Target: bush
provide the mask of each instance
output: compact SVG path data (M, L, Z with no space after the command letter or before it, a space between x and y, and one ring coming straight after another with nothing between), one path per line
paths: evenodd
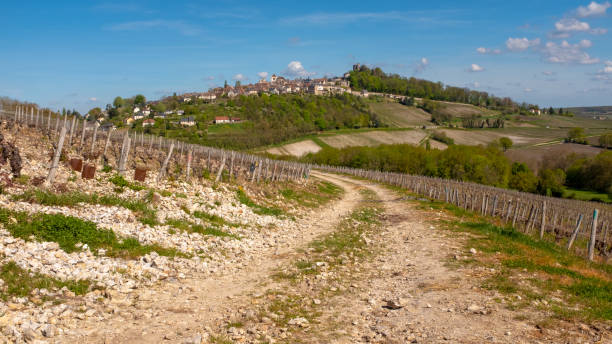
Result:
M432 138L437 141L444 143L448 145L453 145L454 143L454 139L451 138L447 136L448 135L444 132L440 132L436 131L432 134Z

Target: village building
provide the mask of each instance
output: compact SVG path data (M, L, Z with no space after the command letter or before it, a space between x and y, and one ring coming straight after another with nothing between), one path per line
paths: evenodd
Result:
M189 117L182 118L180 119L179 124L182 126L192 126L196 125L195 118L192 116L187 116Z
M143 121L142 124L143 127L152 126L156 124L154 123L156 123L154 119L147 119Z

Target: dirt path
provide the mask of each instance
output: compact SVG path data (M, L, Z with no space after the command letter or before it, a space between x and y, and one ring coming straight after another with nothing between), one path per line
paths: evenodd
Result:
M342 289L323 302L319 320L298 330L302 341L317 343L534 343L582 342L579 334L564 340L568 333L542 330L529 321L540 311L532 309L513 311L504 306L504 296L490 290L482 289L482 277L488 272L479 267L450 267L448 263L452 256L470 256L463 243L467 236L436 228L436 221L445 215L438 211L417 209L415 202L406 201L390 190L367 181L354 180L347 177L314 172L313 176L338 184L347 191L341 201L313 212L311 216L297 223L296 228L302 232L301 240L279 244L276 252L261 256L238 274L207 276L194 275L184 280L167 282L151 290L138 290L138 298L130 304L123 304L121 296L113 297L109 307L117 307L117 313L102 322L90 322L79 335L71 336L69 342L144 343L206 343L208 334L220 334L237 342L260 343L262 338L272 338L281 342L292 343L292 329L276 329L267 315L257 314L262 302L271 302L263 295L272 289L291 289L292 293L303 291L303 299L311 300L312 283L308 281L295 284L272 280L272 275L280 267L308 256L308 251L298 251L318 236L331 232L364 199L357 189L367 188L375 193L384 211L384 220L377 233L368 234L369 246L384 248L373 257L349 267L351 278ZM343 281L314 275L310 281L336 286ZM230 326L238 315L246 320L235 327Z
M133 290L136 295L112 294L107 306L113 314L106 319L87 319L79 330L63 338L58 338L58 342L67 343L155 343L160 342L171 343L198 342L198 337L206 324L211 324L238 305L248 301L247 292L257 293L258 285L267 280L274 269L287 260L291 253L316 237L333 229L338 219L352 210L361 198L353 184L347 181L333 181L345 190L342 199L315 211L306 218L298 220L295 226L283 230L300 231L300 240L277 243L276 251L260 256L239 273L226 273L222 271L211 276L195 274L180 280L165 281L150 290ZM320 179L329 180L327 176L319 176Z

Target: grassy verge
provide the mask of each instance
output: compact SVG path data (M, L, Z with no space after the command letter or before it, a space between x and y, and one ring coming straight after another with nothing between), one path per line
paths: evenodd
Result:
M87 280L81 280L77 281L71 280L62 281L51 277L36 273L31 272L20 267L14 262L10 261L0 266L0 279L4 282L0 290L0 299L6 301L13 297L27 297L31 296L31 292L36 289L45 289L49 290L66 288L78 295L86 294L89 289L91 282Z
M510 226L499 226L491 223L493 220L449 204L428 201L421 203L420 208L426 210L436 209L445 211L447 215L446 219L440 220L441 228L460 233L470 233L465 246L465 252L474 247L478 253L474 254L467 253L465 258L448 262L451 266L472 265L484 267L494 272L484 280L482 287L498 291L507 296L507 304L510 309L520 309L534 306L553 314L553 319L590 321L597 320L612 321L612 266L590 262L568 251L551 241L541 240L518 231Z
M262 215L269 215L278 217L284 215L283 210L275 207L268 207L257 204L251 199L247 195L241 187L237 191L237 198L240 203L245 205L252 209L255 214Z
M128 181L122 176L118 174L117 174L108 179L110 180L109 181L117 187L119 188L120 192L122 192L124 188L128 188L134 191L140 191L145 189L145 187L135 183L132 183Z
M31 214L24 212L16 212L0 208L0 222L13 236L28 241L33 239L41 241L57 242L61 249L69 253L79 250L78 244L87 244L92 252L97 254L98 249L104 249L107 256L124 258L129 259L138 257L154 251L163 256L186 256L175 249L164 248L158 245L143 245L133 238L119 239L112 230L98 229L95 223L77 218L60 214Z
M128 200L120 198L116 196L99 196L95 194L88 194L80 192L73 192L58 194L38 189L30 189L21 194L13 196L13 200L39 204L49 206L61 206L72 207L76 206L80 203L93 204L98 204L106 206L116 206L125 208L131 210L140 222L147 225L154 226L158 224L155 210L149 207L147 200ZM151 197L153 193L150 192L147 198Z
M235 239L240 239L240 237L234 234L226 232L218 228L213 226L205 227L187 220L181 219L167 219L166 224L176 229L181 231L185 231L191 233L198 233L204 235L208 235L222 237L229 237Z

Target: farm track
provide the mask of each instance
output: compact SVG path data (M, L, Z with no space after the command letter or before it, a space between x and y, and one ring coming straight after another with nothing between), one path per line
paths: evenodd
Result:
M463 244L468 236L437 229L438 221L446 217L443 212L419 209L388 189L374 183L314 171L312 176L337 184L346 191L342 199L322 209L317 210L288 230L304 230L301 239L278 247L276 251L260 257L239 273L202 276L194 275L183 281L167 281L149 290L138 290L139 296L133 304L124 304L120 298L111 299L118 312L106 322L91 322L82 327L78 335L57 339L62 343L193 343L208 342L209 335L227 331L235 342L262 342L228 327L228 322L240 312L258 303L259 298L271 288L289 288L271 277L280 266L302 258L305 253L299 250L316 238L331 232L346 215L364 203L359 189L373 190L384 210L382 227L371 238L373 246L385 248L371 259L359 263L350 284L350 291L326 300L321 317L333 319L336 328L317 331L317 323L299 340L311 343L358 343L362 342L405 343L411 342L426 343L557 343L565 333L540 330L529 320L522 318L523 311L510 311L495 301L501 295L479 287L486 272L477 267L450 268L447 264L449 257L466 254ZM386 308L387 300L398 300L402 307L396 309ZM529 310L529 319L545 316L540 310ZM281 342L293 342L289 331ZM577 335L567 343L581 342L581 336Z

